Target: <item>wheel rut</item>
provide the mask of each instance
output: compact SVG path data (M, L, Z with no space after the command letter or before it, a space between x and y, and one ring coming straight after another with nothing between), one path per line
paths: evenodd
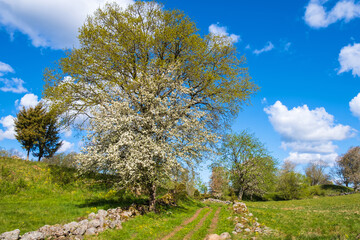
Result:
M210 211L208 211L200 221L195 227L195 228L188 233L183 239L184 240L190 240L193 234L201 228L201 226L202 226L209 215L213 210L214 209L210 209Z
M171 233L166 236L160 239L163 240L167 240L174 236L174 235L182 229L187 225L192 222L197 218L200 213L204 208L199 208L201 209L198 209L192 217L187 219L180 225L175 228Z

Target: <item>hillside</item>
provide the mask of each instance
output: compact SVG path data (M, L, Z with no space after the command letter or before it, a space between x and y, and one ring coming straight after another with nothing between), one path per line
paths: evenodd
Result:
M106 209L112 207L123 206L127 206L136 201L142 201L142 199L133 199L129 194L120 194L113 190L108 186L105 178L102 175L77 177L76 173L73 169L51 165L40 162L30 162L18 159L4 158L0 158L0 233L18 228L23 232L32 231L46 224L66 223L100 209Z

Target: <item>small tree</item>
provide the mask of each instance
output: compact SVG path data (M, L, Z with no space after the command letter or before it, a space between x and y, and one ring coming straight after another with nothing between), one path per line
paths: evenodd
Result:
M230 179L233 187L238 193L238 198L241 200L244 194L253 195L261 195L265 193L274 182L275 178L276 164L274 159L270 155L264 146L253 134L249 134L246 130L238 134L229 134L224 137L222 146L220 150L222 163L230 170Z
M226 171L224 168L225 167L214 166L212 169L212 173L210 179L210 184L211 194L214 196L218 198L221 198L224 194L228 188L228 181Z
M19 111L15 120L15 125L16 139L21 143L23 147L27 152L27 160L29 160L29 155L32 150L34 156L38 157L38 161L40 161L42 157L50 157L59 149L61 145L59 134L59 130L57 126L55 114L47 112L42 103L38 103L35 107L24 108Z
M17 115L14 121L16 134L15 135L16 138L27 152L27 160L29 160L29 155L32 150L34 150L36 142L41 136L40 126L41 126L42 119L45 113L45 109L43 108L42 104L39 104L34 107L25 108L24 106Z
M360 183L360 147L353 147L349 149L347 153L342 156L337 160L337 164L342 175L345 183L347 186L349 183L353 184L353 185L355 192L358 188Z
M57 119L54 113L49 112L45 112L42 118L41 125L40 123L39 130L40 134L39 134L36 142L34 145L33 155L37 157L38 157L38 161L40 161L42 157L51 158L57 151L61 146L62 145L62 141L60 141L60 129L58 128Z
M320 161L318 162L313 162L309 164L308 165L305 170L305 173L307 177L310 181L310 185L312 186L321 184L325 184L329 182L329 175L325 174L325 172L326 166L324 162Z
M277 192L278 190L281 194L283 199L289 200L292 199L296 198L300 198L301 192L301 191L306 184L306 178L302 175L299 173L295 172L295 164L292 163L288 161L285 161L278 177Z

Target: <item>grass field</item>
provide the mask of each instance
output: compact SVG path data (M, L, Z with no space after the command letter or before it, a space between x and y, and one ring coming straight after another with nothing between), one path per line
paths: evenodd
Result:
M330 197L323 197L311 199L286 201L256 202L246 202L249 209L259 220L262 223L273 229L278 230L284 238L293 239L291 238L300 239L360 239L360 194L351 194L353 195Z

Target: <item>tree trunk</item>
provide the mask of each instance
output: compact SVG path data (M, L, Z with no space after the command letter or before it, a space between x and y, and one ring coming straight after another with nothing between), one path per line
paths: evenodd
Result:
M41 156L38 157L38 162L40 162L41 158Z
M150 191L150 203L149 210L153 212L155 212L156 208L156 187L155 183L153 183Z
M27 161L29 161L29 156L30 150L28 150L27 153Z
M243 200L242 199L244 192L241 188L239 191L238 198L239 200Z

